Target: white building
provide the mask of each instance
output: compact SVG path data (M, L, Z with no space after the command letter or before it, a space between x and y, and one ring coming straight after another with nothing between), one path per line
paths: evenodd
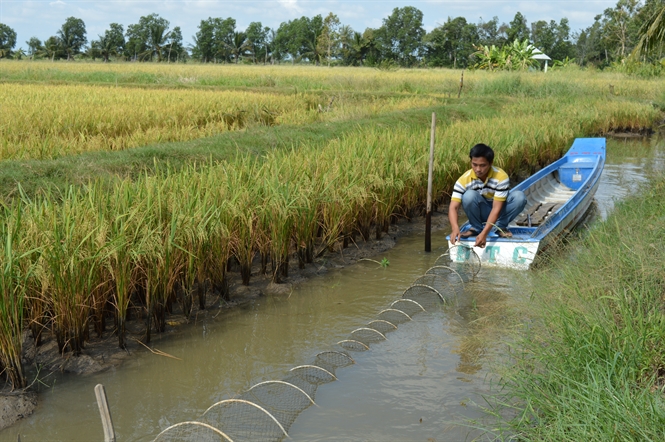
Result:
M544 72L547 72L548 68L548 63L551 59L550 57L545 54L539 49L529 44L529 48L533 49L533 54L531 58L533 59L540 60L545 60L544 68Z

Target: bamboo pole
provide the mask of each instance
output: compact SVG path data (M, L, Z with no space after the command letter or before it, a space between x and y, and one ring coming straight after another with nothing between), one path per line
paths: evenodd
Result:
M95 393L99 409L103 427L104 435L104 442L115 442L116 440L112 421L104 386L101 384L97 384L95 387Z
M464 80L463 79L464 75L464 71L462 71L461 75L459 88L458 93L458 98L460 98L462 89L464 84Z
M431 252L431 221L432 199L433 175L434 148L435 142L436 120L436 114L432 113L431 133L429 162L428 183L427 196L426 219L425 246L425 252Z

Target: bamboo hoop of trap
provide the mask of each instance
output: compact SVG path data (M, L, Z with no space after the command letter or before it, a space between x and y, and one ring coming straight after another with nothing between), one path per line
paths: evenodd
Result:
M405 290L402 296L403 299L411 299L414 295L417 299L419 298L420 303L422 306L427 299L420 296L429 293L433 293L442 305L446 303L445 299L438 290L428 285L422 284L413 284Z
M457 294L460 294L464 289L464 280L458 272L451 268L447 266L436 265L427 270L425 274L435 274L442 275L451 273L457 276L459 279L460 290L456 290Z
M216 407L220 407L225 405L229 405L231 406L236 404L243 405L247 405L256 409L265 414L279 428L282 432L284 436L288 437L288 434L280 422L269 412L264 408L250 401L245 400L241 399L228 399L216 403L209 407L203 414L203 418Z
M342 340L337 343L337 346L338 345L346 350L351 351L365 351L369 350L369 346L359 341L355 340Z
M385 335L377 330L372 328L365 327L361 327L356 329L351 332L351 335L358 340L362 342L373 343L382 341L386 339Z
M378 319L378 320L371 321L368 325L368 327L378 331L384 335L391 331L397 330L398 327L390 322L385 320Z
M316 361L320 360L326 363L333 365L337 367L344 367L355 364L355 360L345 353L337 351L326 351L316 354ZM340 357L346 361L342 363L335 362L340 360Z
M444 276L436 274L424 274L415 280L412 285L423 284L431 287L436 289L442 296L451 289L451 284Z
M189 431L192 438L191 442L199 441L202 435L197 433L210 434L220 437L222 441L234 442L231 438L223 432L216 428L208 424L194 421L186 421L188 422L183 422L170 426L157 435L153 442L158 442L171 440L168 433L175 432L185 432ZM177 434L173 436L179 441L188 441L187 435Z
M254 385L246 392L250 393L254 389L265 385L276 384L285 385L291 387L295 390L303 394L309 402L313 405L318 406L308 393L303 390L297 386L291 383L283 381L275 380L271 380L269 381L265 381Z
M399 310L410 316L412 316L420 312L426 312L426 309L416 301L409 299L403 298L394 301L391 303L390 308ZM407 312L405 308L401 308L402 306L407 307L408 305L410 311L412 311L411 313Z
M381 311L378 315L379 319L383 319L396 325L412 320L411 316L401 310L391 308L385 309Z
M321 367L314 365L301 365L288 370L305 380L311 383L317 384L321 383L325 383L337 380L336 376L329 371ZM312 373L318 373L324 375L324 378L317 375L312 375ZM313 381L309 380L315 378Z

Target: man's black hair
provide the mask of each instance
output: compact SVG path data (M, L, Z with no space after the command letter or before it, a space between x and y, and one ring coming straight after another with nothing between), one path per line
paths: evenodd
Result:
M490 164L493 163L494 157L494 152L491 147L481 143L475 145L471 150L469 156L471 159L481 157L485 158Z

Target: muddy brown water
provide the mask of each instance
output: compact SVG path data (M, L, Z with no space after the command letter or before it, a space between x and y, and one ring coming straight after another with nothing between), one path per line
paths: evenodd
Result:
M103 435L93 389L97 383L105 384L118 441L149 441L171 424L196 419L213 403L239 395L258 382L284 378L291 367L312 362L318 352L336 348L334 343L348 338L351 331L370 322L393 301L445 251L445 230L433 234L433 253L423 253L423 235L417 234L401 238L393 249L375 258L387 258L391 264L386 269L367 261L297 284L290 296L263 297L250 304L179 328L177 332L154 338L153 347L183 360L177 360L142 352L115 369L86 377L51 375L40 382L40 403L34 414L0 433L0 441L16 441L19 433L22 441L102 441ZM388 335L388 339L361 353L351 353L357 364L337 370L337 381L321 386L316 393L317 407L310 407L298 416L289 433L293 441L452 441L491 437L472 427L471 420L488 422L482 408L492 374L492 364L504 351L501 331L510 325L510 304L524 300L535 283L532 272L515 272L484 268L452 306L417 316ZM609 141L607 162L590 219L606 217L617 199L626 198L646 180L645 174L665 170L665 149L662 141L651 140Z

